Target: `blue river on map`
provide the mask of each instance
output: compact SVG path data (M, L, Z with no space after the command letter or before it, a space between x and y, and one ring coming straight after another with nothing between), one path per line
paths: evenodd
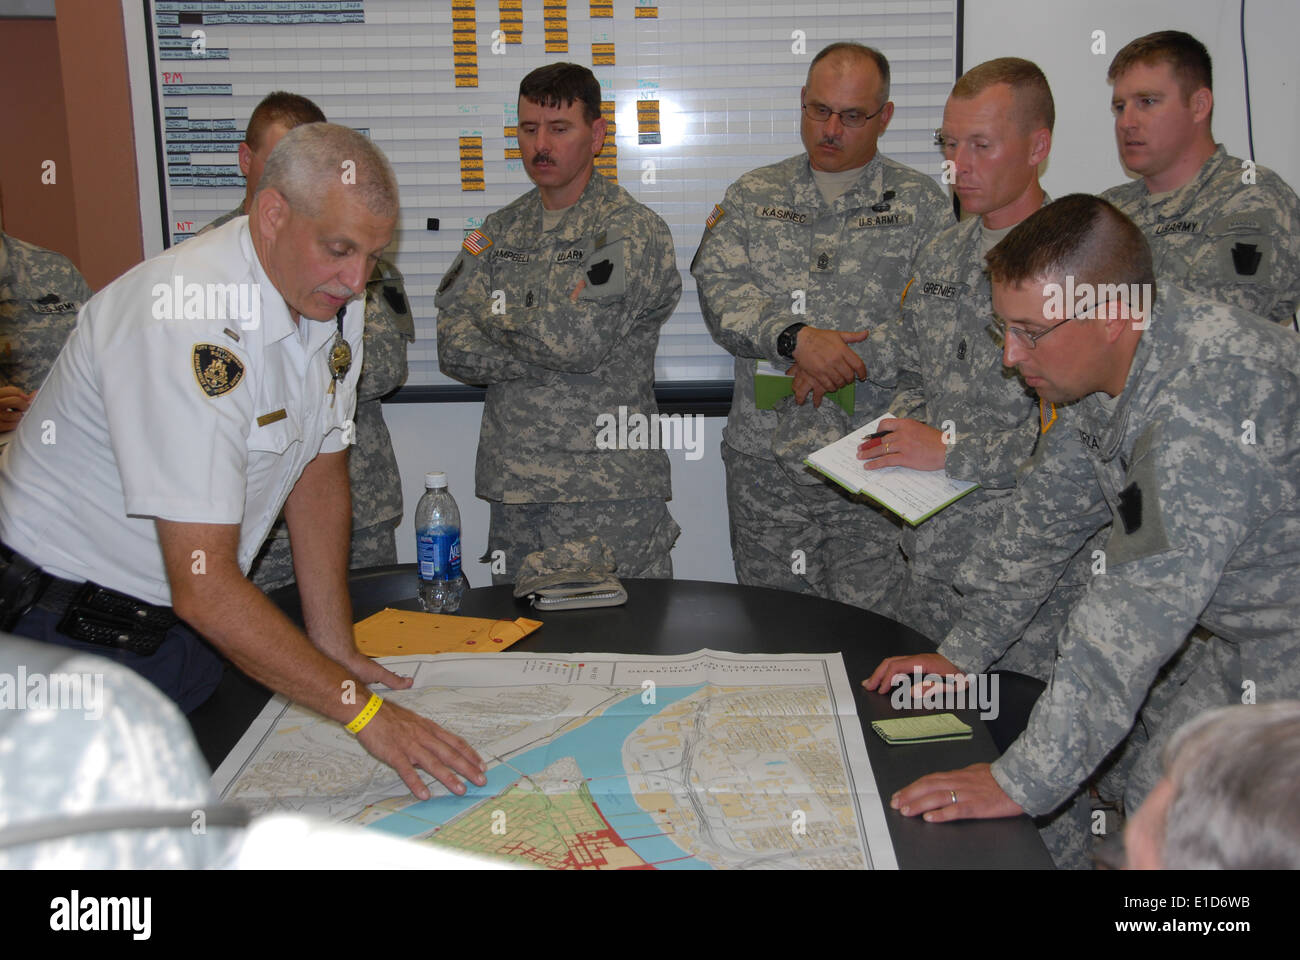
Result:
M603 816L634 852L658 869L711 869L664 836L650 836L662 832L651 816L636 805L621 759L621 745L637 728L668 706L702 689L704 684L687 687L656 687L655 703L643 704L640 690L610 707L600 716L550 742L509 759L510 766L499 764L488 769L486 786L479 788L467 782L468 792L462 797L442 796L414 804L367 826L406 838L428 831L431 824L442 824L489 796L497 795L516 782L520 774L537 775L561 757L573 757L584 775L591 779L587 785Z

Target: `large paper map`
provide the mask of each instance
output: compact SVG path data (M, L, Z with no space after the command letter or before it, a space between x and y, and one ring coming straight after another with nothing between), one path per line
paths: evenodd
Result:
M411 690L378 692L466 737L488 764L488 783L458 798L431 780L431 800L415 799L392 770L370 757L340 725L277 697L270 702L213 778L222 799L260 812L289 811L345 821L415 840L552 868L712 869L717 868L896 868L896 862L844 666L840 655L741 655L704 650L684 656L652 657L605 654L543 655L513 653L386 658L389 669L415 678Z

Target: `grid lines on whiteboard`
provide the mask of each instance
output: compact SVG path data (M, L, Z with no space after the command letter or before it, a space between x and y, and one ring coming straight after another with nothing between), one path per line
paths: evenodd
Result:
M236 157L248 115L267 92L284 89L314 99L330 120L366 131L386 153L397 172L403 203L391 256L405 276L418 338L409 348L409 386L452 383L437 371L434 292L466 235L486 217L530 188L514 134L518 82L530 69L562 58L592 67L614 112L616 130L600 168L664 218L672 233L683 281L682 301L662 331L655 373L660 381L731 379L733 359L712 341L701 317L690 265L707 217L730 183L746 171L799 153L799 92L811 57L829 42L848 38L876 46L890 58L895 116L879 145L883 154L939 178L942 158L931 141L954 77L955 0L804 3L724 0L704 4L614 0L613 4L547 0L152 0L154 36L171 242L183 239L242 201L244 188ZM473 12L474 46L468 47L468 10Z

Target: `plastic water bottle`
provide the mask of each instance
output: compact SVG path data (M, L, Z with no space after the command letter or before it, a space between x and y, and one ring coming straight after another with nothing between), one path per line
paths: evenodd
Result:
M418 503L415 518L419 580L418 595L423 610L434 613L454 613L459 609L463 588L461 564L460 517L458 508L448 488L446 475L443 471L425 474L426 491Z

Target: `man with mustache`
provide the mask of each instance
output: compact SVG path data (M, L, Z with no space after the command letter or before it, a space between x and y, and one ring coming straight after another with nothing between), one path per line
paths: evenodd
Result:
M430 797L416 766L463 794L457 772L483 785L483 763L463 739L366 689L371 682L397 689L412 685L356 650L347 580L350 519L347 455L361 359L364 283L391 240L399 205L396 179L383 153L362 134L334 124L308 123L286 133L267 161L250 214L141 263L90 300L0 465L0 629L110 658L139 672L190 714L213 692L223 672L215 648L253 679L347 728L421 799ZM282 507L292 536L306 633L296 628L245 575ZM207 291L234 294L257 309L245 320L216 305ZM348 183L339 174L347 161L356 175Z
M1295 192L1275 172L1229 155L1210 133L1213 107L1211 60L1205 46L1185 32L1161 31L1135 39L1117 53L1108 70L1117 144L1124 168L1141 177L1102 193L1141 228L1151 244L1158 279L1292 326L1300 299L1300 203Z
M402 385L407 377L407 342L415 339L414 324L405 292L403 275L387 258L380 258L367 284L363 347L364 360L357 388L354 441L347 456L353 515L348 564L351 569L397 563L395 528L404 513L401 483L391 438L382 414L381 398ZM239 145L239 166L246 179L246 192L241 204L199 231L199 236L249 212L269 153L288 131L304 123L325 122L326 118L314 101L296 94L276 90L262 99L248 120L245 142ZM277 520L249 573L254 583L269 592L294 581L294 566L287 525L282 517Z
M704 317L715 340L736 357L734 393L723 445L733 555L738 582L819 595L887 613L903 571L896 522L866 498L852 496L802 464L808 453L887 411L893 391L862 381L868 371L850 345L866 339L868 327L897 313L915 255L953 216L935 180L877 153L877 142L893 116L887 60L878 50L843 41L826 47L813 58L801 96L801 136L807 152L741 176L713 211L692 266ZM771 405L758 395L773 378L757 375L759 361L775 363L797 381L808 377L818 395L849 387L853 401L800 404L790 395Z
M476 494L490 503L489 549L495 583L512 583L526 554L571 540L597 536L613 551L619 577L672 577L671 547L680 531L665 505L670 495L669 462L656 437L630 430L612 444L600 428L607 418L657 425L653 362L661 328L680 298L681 282L670 232L660 217L595 170L594 160L606 138L600 87L591 71L577 64L555 63L533 70L519 85L517 137L523 164L536 188L485 219L483 227L470 233L437 290L440 370L468 383L487 386L476 464Z

